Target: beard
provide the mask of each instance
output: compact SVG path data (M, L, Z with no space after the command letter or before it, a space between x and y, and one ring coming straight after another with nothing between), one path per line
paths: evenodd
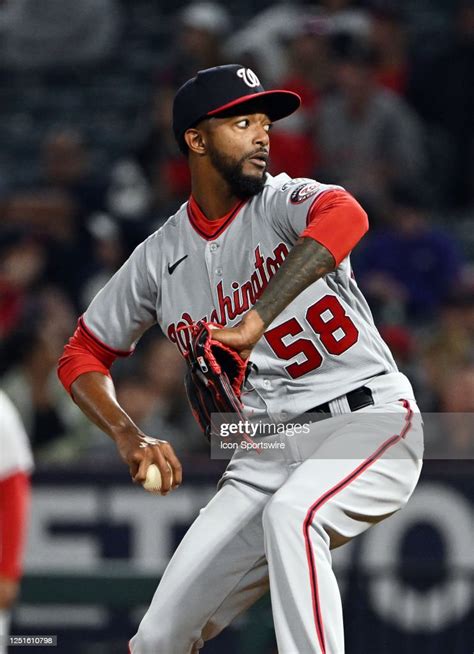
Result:
M256 195L262 191L265 183L266 171L265 167L261 177L243 174L243 166L248 155L237 160L223 154L213 147L209 147L209 155L211 162L229 186L233 194L238 198L245 199Z

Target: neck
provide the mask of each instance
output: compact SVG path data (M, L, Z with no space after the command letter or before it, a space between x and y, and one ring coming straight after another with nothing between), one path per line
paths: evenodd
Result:
M232 193L227 183L213 167L209 166L202 167L196 166L190 162L192 185L191 183L192 195L202 211L209 220L217 220L232 210L241 199Z
M192 195L202 211L209 220L217 220L232 210L240 199L231 193L226 183L221 179L219 186L212 186L206 181L203 185L193 180L192 187Z

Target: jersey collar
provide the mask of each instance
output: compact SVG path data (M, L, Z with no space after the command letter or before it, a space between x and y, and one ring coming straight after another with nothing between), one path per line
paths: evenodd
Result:
M187 213L191 224L197 233L203 238L207 240L212 240L217 238L231 223L237 215L242 207L246 204L247 200L240 200L228 213L216 220L209 220L202 211L191 194L187 206Z

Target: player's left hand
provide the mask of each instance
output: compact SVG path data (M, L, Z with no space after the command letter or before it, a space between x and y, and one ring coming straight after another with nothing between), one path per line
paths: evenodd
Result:
M237 326L230 328L215 329L212 335L214 340L218 341L237 351L243 360L248 359L252 350L265 331L265 325L256 310L252 309L246 313L241 321Z

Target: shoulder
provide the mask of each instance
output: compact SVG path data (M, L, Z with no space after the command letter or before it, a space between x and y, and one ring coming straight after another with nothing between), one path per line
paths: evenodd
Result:
M187 201L180 206L178 210L165 221L158 229L153 232L140 244L145 247L147 250L161 247L164 241L170 238L174 240L176 237L176 232L187 227L188 223L186 219L187 215Z
M304 203L311 198L315 199L319 195L324 192L330 190L345 190L341 186L326 184L311 178L291 178L285 173L281 173L279 176L273 177L269 186L269 193L278 197L287 204L292 205L298 205Z
M283 194L287 194L292 192L301 186L314 185L320 185L320 183L313 179L300 177L301 178L292 178L283 172L275 176L267 175L267 180L266 180L263 192L269 194L274 194L278 193Z

